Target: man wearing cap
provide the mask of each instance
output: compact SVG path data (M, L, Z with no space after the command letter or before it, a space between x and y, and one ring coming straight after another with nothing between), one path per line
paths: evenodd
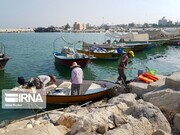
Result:
M79 65L75 62L73 62L71 68L73 68L71 74L71 84L72 82L71 87L71 95L79 95L80 93L80 86L83 82L83 80L84 76L83 71L80 67L80 65Z
M128 53L123 56L122 57L120 61L120 63L118 67L118 71L119 75L117 79L117 83L118 81L122 81L122 83L126 85L128 82L127 80L126 82L126 76L124 71L126 68L128 64L130 58L133 57L134 57L134 52L133 51L129 51Z

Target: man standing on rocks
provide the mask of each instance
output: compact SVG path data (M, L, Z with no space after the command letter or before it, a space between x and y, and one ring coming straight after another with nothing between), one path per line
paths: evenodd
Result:
M122 83L122 84L127 85L129 82L130 84L130 81L126 81L127 78L125 74L125 68L126 70L130 59L130 58L134 57L134 52L133 51L129 51L127 54L123 55L121 59L118 67L118 71L119 75L117 79L117 82L115 83L119 83L120 80Z

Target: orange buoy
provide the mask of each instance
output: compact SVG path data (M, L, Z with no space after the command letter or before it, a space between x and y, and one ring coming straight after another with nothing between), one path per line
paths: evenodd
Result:
M149 73L145 72L144 71L143 76L144 76L154 81L160 80L159 79L159 78Z
M140 76L138 78L143 81L149 84L150 83L155 82L153 80L146 77L142 75L138 75Z

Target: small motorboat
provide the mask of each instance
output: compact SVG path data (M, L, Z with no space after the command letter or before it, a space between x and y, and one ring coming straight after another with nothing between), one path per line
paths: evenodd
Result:
M81 53L76 53L73 48L65 47L64 47L61 52L54 52L53 54L55 58L55 62L56 62L62 65L70 67L71 66L73 62L77 62L77 64L81 65L81 68L85 68L90 61L90 57L85 54Z
M55 39L53 43L54 49L53 56L54 54L55 62L60 64L61 65L70 67L71 66L73 62L75 62L79 65L81 65L81 68L85 68L90 61L90 57L85 54L79 53L77 52L75 48L69 47L76 44L77 43L70 43L65 40L64 37L60 37L56 39ZM61 48L61 51L56 51L55 46L55 41L59 40L57 39L61 39L69 46L63 46L65 47Z
M93 58L92 59L92 60L94 59L109 60L118 60L125 52L122 51L120 54L117 50L119 49L108 50L98 47L100 48L96 48L93 50L89 50L77 49L78 52L81 53L85 54Z
M56 84L53 84L48 86L44 89L46 93L45 96L46 96L46 100L48 104L78 104L87 102L91 101L95 101L101 99L105 97L110 96L112 97L117 85L112 82L103 80L84 80L82 86L81 84L80 94L78 95L71 95L71 84L70 80L63 80L57 79L57 80ZM41 91L39 89L38 91L35 87L27 88L26 88L21 85L18 87L16 87L11 90L13 91L28 92L33 93L37 93Z

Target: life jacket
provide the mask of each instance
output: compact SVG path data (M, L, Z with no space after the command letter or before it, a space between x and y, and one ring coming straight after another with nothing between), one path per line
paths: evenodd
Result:
M147 83L151 83L155 81L159 80L159 78L149 73L145 72L143 74L139 75L138 79L139 77L139 80L141 80Z

